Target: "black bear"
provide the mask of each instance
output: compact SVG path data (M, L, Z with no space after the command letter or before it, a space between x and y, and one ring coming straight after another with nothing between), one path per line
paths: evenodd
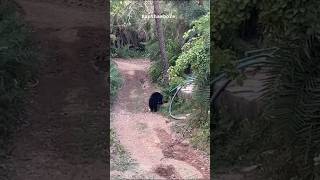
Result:
M153 112L157 112L158 108L159 105L163 104L163 96L162 94L158 92L154 92L150 97L149 102L149 107L152 113Z

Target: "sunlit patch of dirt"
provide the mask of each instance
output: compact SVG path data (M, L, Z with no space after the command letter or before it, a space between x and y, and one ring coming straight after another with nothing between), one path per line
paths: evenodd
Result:
M137 163L137 166L140 170L141 175L153 173L166 179L209 179L209 163L206 163L205 157L201 157L195 150L187 146L172 147L172 152L166 152L167 145L174 140L175 136L168 123L168 119L160 114L147 111L148 107L148 101L150 96L153 92L158 91L151 82L147 71L151 63L147 60L116 59L115 61L123 79L124 83L118 94L118 100L115 104L112 111L114 118L112 125L119 136L120 142L126 150ZM136 176L131 176L131 179L135 179Z
M210 164L209 160L203 157L200 152L197 151L188 145L181 142L177 141L170 136L167 132L161 129L157 129L156 131L160 140L162 144L161 148L163 153L166 158L171 158L186 162L190 164L200 171L206 178L210 178Z

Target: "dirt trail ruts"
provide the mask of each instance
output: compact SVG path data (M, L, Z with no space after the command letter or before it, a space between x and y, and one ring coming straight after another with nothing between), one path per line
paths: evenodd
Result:
M111 112L112 120L111 126L115 129L121 144L124 146L125 150L129 152L130 156L137 162L142 174L147 174L148 177L167 179L209 179L210 175L209 163L209 159L205 158L198 152L187 145L183 144L177 144L170 148L169 146L177 136L170 130L169 124L165 123L169 120L158 113L152 113L148 111L148 99L150 95L155 89L150 82L147 74L147 70L150 65L150 61L146 60L132 60L114 59L124 80L123 86L119 92L118 99ZM114 174L120 176L121 173L111 171L111 176ZM133 180L134 176L125 177Z
M106 48L106 31L105 27L106 19L104 11L76 6L72 6L61 1L51 2L17 0L23 11L23 18L31 24L35 38L39 43L43 61L40 69L38 85L30 91L32 96L28 98L27 119L28 124L22 127L17 133L13 140L13 151L11 155L12 169L11 176L12 180L107 180L109 176L106 159L107 115L108 110L107 93L107 88L105 79L106 67L96 65L103 65L103 59Z

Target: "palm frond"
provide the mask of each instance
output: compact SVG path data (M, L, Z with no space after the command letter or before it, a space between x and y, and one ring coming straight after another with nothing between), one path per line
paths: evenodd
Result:
M314 176L316 173L313 158L320 153L320 93L320 57L318 52L314 51L315 47L319 47L319 42L305 47L292 49L290 48L282 49L272 58L266 64L268 71L268 75L264 82L261 99L264 111L263 117L273 125L274 129L274 134L279 144L291 147L291 156L298 166L297 172L304 178Z

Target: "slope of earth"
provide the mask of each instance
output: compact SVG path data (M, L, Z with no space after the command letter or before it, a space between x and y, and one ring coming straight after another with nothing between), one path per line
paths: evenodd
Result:
M24 0L17 1L23 12L22 16L32 27L34 36L40 46L42 63L39 74L38 84L30 90L31 95L28 99L27 115L26 124L20 128L14 138L11 156L12 171L10 175L13 180L97 180L108 179L108 173L106 165L106 146L105 139L107 135L107 102L105 74L102 68L97 67L98 62L102 62L106 45L106 34L105 25L106 21L104 11L71 5L63 1L47 2L34 0L30 1Z
M114 59L124 80L123 86L119 92L118 99L113 108L111 114L112 120L111 125L115 130L121 144L124 148L135 161L138 167L133 171L120 172L115 170L111 170L111 177L115 179L209 179L210 175L209 163L209 159L205 157L199 152L190 147L189 145L180 143L173 143L177 136L172 132L168 123L168 119L157 113L152 113L148 111L148 99L151 93L155 91L155 87L152 86L147 75L147 71L150 65L150 61L146 60L136 60L132 59L128 60L118 59Z

